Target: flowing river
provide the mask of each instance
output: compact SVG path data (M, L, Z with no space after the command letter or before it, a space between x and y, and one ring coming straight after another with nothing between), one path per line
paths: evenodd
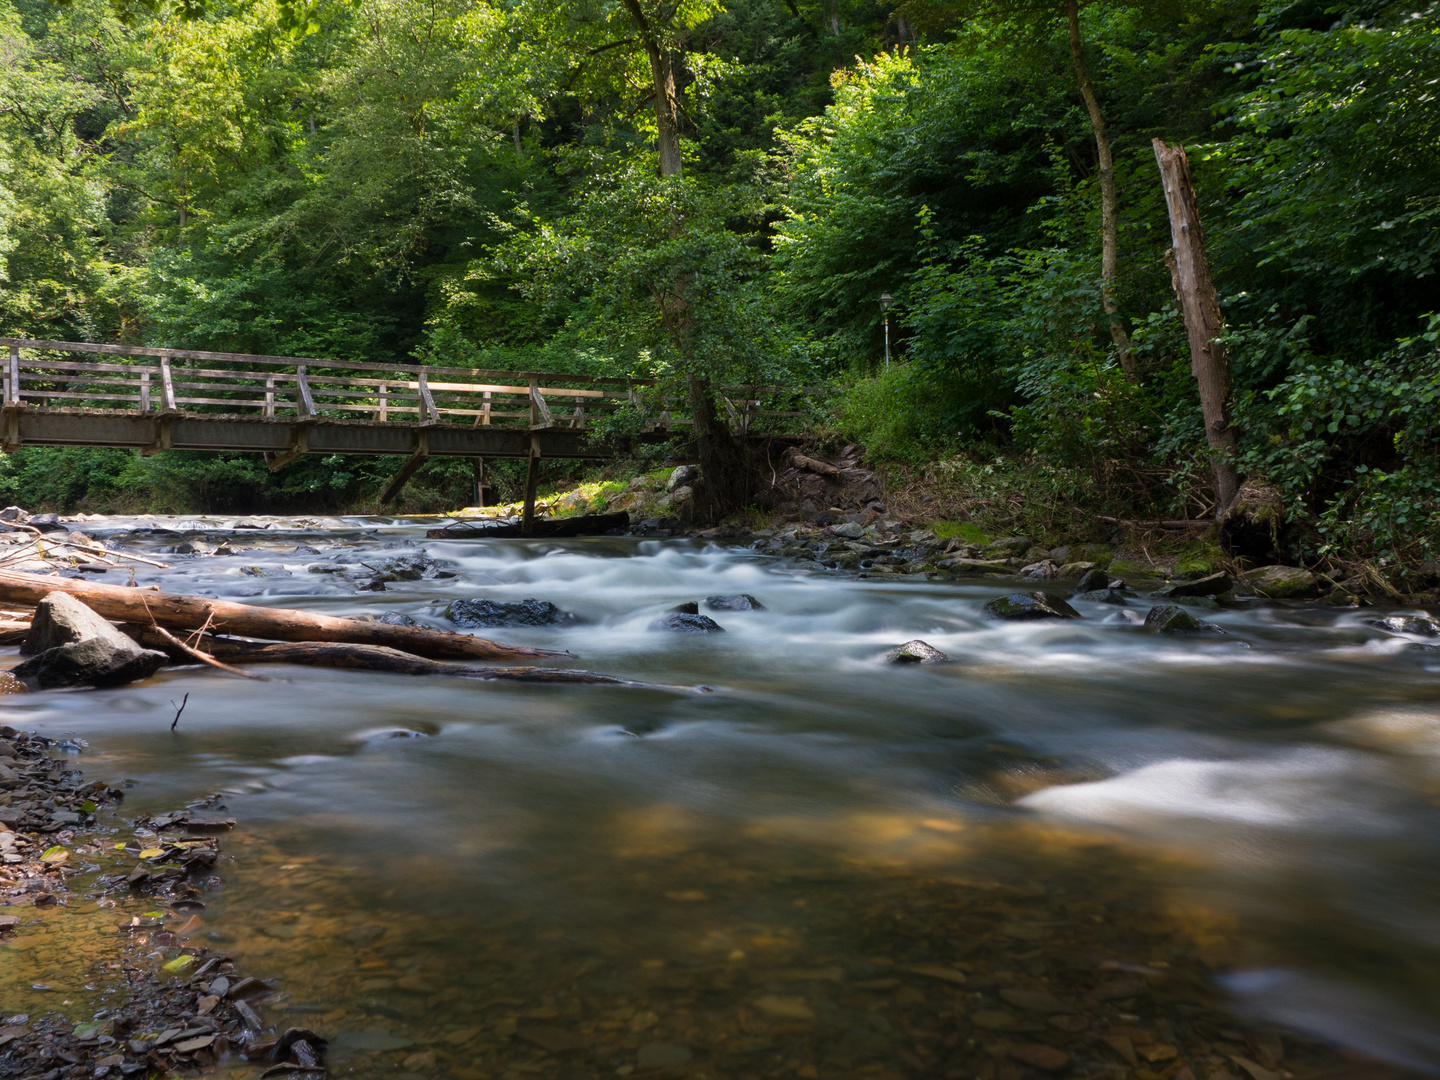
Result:
M174 565L134 575L164 589L347 615L399 611L438 628L453 598L546 599L579 616L573 626L477 631L500 640L573 651L577 667L711 693L628 687L524 685L298 667L267 668L268 684L187 667L125 689L23 695L5 700L10 725L87 740L86 779L132 780L122 815L173 810L216 791L239 823L203 920L210 939L258 975L280 975L287 998L274 1017L327 1035L336 1072L365 1077L689 1076L941 1077L1013 1080L1052 1066L1020 1043L1061 1048L1073 1076L1171 1078L1182 1060L1195 1076L1371 1076L1440 1071L1440 654L1362 622L1377 613L1294 605L1205 612L1228 636L1166 639L1102 620L1114 607L1080 604L1082 623L991 623L979 608L1017 583L858 579L746 550L688 540L426 541L423 524L387 519L273 523L262 531L212 519L109 519L85 530L151 551L197 537L234 554L161 556ZM392 582L379 594L305 568L318 562L369 563L420 553L448 563L454 577ZM724 634L665 634L648 626L674 604L740 592L759 598L765 610L712 612ZM886 665L885 651L918 636L952 658L927 667Z

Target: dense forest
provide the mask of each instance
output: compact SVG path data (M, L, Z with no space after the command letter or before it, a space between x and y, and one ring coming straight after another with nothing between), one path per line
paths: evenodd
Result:
M1425 559L1440 520L1440 288L1440 5L1328 0L728 0L214 0L210 2L0 0L0 329L10 335L348 359L641 375L670 380L722 443L711 388L743 380L792 389L817 439L863 443L871 459L939 484L1009 486L1027 497L1134 517L1203 517L1217 508L1190 354L1166 259L1170 230L1152 138L1187 147L1226 329L1239 473L1281 506L1295 555ZM363 504L398 461L309 457L275 475L245 456L23 449L0 462L0 498L48 508L334 508ZM430 464L413 490L439 505L466 497L468 465ZM880 296L894 297L888 361ZM723 490L726 464L713 454L706 466Z

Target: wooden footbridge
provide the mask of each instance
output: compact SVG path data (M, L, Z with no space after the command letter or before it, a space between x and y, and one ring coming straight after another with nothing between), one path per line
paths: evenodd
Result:
M387 505L428 457L463 457L476 461L478 487L486 458L528 458L526 511L532 507L542 458L603 459L614 455L613 447L591 439L585 430L594 420L621 409L637 409L645 420L640 442L662 442L694 421L674 414L652 380L398 364L372 364L303 358L0 337L0 349L5 349L0 449L8 453L26 445L135 448L143 454L169 449L260 452L276 470L305 454L404 455L408 460L380 498ZM764 410L759 388L741 388L724 396L732 424L748 434L757 420L798 414Z

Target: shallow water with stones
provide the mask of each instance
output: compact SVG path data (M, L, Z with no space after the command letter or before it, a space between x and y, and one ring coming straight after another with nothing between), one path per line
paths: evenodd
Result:
M269 684L184 668L131 688L8 698L6 723L90 740L86 778L133 781L123 814L169 810L216 790L239 821L222 890L206 897L205 932L257 974L282 973L286 999L271 1018L327 1034L336 1073L366 1077L855 1076L1017 1079L1055 1067L1076 1076L1362 1076L1440 1070L1439 656L1362 622L1373 613L1294 606L1198 613L1228 630L1226 637L1164 639L1100 621L1113 607L1080 604L1082 623L992 624L979 608L1015 583L864 580L692 540L425 541L424 524L384 519L276 522L262 531L219 519L110 519L85 530L155 551L194 536L234 555L162 555L173 567L137 571L138 584L340 615L400 611L438 628L452 598L547 599L580 617L574 626L486 631L488 637L574 651L579 666L653 683L711 686L709 695L608 686L530 686L306 668L267 668ZM455 577L393 582L380 594L305 568L315 563L371 564L417 552L448 562ZM647 629L671 605L731 592L756 595L765 611L713 613L725 634L671 635ZM52 984L80 1011L90 999L65 983L65 951L31 945L1 949L0 996L24 990L26 956L45 955ZM953 659L935 667L886 666L885 651L920 636ZM175 734L168 726L184 693L190 699Z

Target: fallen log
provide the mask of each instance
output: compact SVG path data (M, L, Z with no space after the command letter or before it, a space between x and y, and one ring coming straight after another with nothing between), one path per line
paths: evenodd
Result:
M590 671L534 667L498 667L445 663L424 659L389 647L340 643L304 642L270 643L204 635L197 647L214 660L238 663L283 663L419 675L440 675L464 678L558 684L601 684L692 692L708 692L708 688L667 686L637 682ZM122 624L119 628L139 644L169 653L177 661L193 660L193 650L153 626Z
M529 538L558 538L597 534L628 527L630 515L626 512L597 515L584 515L568 518L534 519ZM426 538L455 540L466 539L513 538L522 537L522 525L520 521L486 522L458 521L444 527L428 530Z
M795 448L791 448L786 455L789 462L795 467L821 475L837 478L842 478L845 470L832 464L821 461L808 457Z
M572 658L573 654L505 644L470 635L328 616L290 609L261 607L200 597L153 592L74 579L0 570L0 601L34 606L51 591L66 591L100 615L117 622L152 623L172 629L195 630L207 624L220 633L282 641L313 641L384 646L432 659L513 659Z

